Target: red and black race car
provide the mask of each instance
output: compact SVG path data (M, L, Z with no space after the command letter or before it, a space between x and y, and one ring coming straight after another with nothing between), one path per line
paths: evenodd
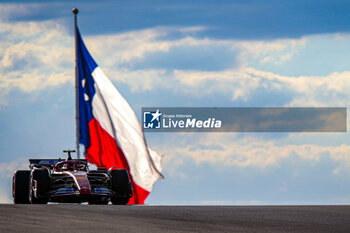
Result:
M17 170L13 176L13 186L12 191L15 204L45 204L49 202L59 202L78 203L87 202L90 204L108 204L110 200L112 204L116 204L123 205L127 204L132 194L132 190L128 172L123 169L109 169L108 171L104 168L99 168L96 170L89 170L87 160L83 159L71 159L69 155L67 160L55 159L30 159L30 170Z

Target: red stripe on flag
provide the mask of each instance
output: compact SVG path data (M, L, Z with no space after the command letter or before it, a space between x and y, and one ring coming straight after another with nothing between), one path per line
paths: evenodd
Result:
M144 204L145 200L149 194L149 192L138 185L133 181L127 161L122 151L118 146L114 138L111 136L102 128L97 120L93 118L89 123L90 139L90 147L87 148L87 152L85 156L88 161L93 164L99 167L105 167L108 169L114 166L118 169L124 169L128 170L130 177L132 185L133 191L133 195L128 204Z

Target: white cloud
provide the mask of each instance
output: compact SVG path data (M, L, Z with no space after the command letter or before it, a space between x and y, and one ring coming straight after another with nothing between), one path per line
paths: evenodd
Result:
M73 82L74 78L74 73L73 38L69 36L65 28L53 21L46 21L44 22L24 22L10 23L0 22L0 38L2 39L0 43L0 71L2 75L0 79L0 88L2 93L8 93L10 90L17 89L21 90L25 92L30 92L44 89L48 87L61 85L69 81ZM5 96L7 94L2 94L0 104L6 103Z
M347 106L350 95L349 89L350 87L350 72L346 71L340 73L336 72L326 76L307 76L291 77L279 75L270 72L260 71L253 68L243 68L236 70L228 70L215 72L201 71L185 71L177 70L173 73L182 86L192 87L189 89L183 88L184 91L189 90L194 94L204 96L216 93L225 93L231 95L233 101L241 99L247 101L256 90L260 88L264 89L268 93L275 90L277 97L279 91L281 95L289 91L292 99L290 102L285 104L285 106L304 106L308 107L315 106L320 107L329 106Z
M324 77L311 77L307 76L289 77L262 71L247 67L249 61L256 60L265 63L269 62L278 63L291 59L296 51L304 46L308 38L304 38L296 40L289 39L269 41L254 41L216 40L205 38L194 38L185 34L206 29L201 27L189 28L170 28L160 27L111 35L91 36L84 37L87 46L100 65L106 69L107 73L112 79L128 84L134 92L161 88L193 95L208 95L218 93L230 95L233 101L241 99L247 101L257 88L263 88L268 92L272 90L283 93L287 90L293 92L292 101L286 105L295 106L302 105L315 106L325 106L336 103L340 104L338 94L346 94L349 87L348 72L334 73ZM0 35L2 39L0 43L0 70L2 74L0 81L0 87L2 94L0 104L6 104L6 93L13 89L18 89L28 92L44 89L51 86L58 86L68 82L73 82L74 76L74 67L73 38L63 26L54 21L44 21L40 22L22 22L12 23L0 22ZM134 61L147 60L149 55L159 52L166 53L175 48L199 48L203 51L220 46L229 51L235 51L232 56L237 57L238 67L233 69L226 69L215 71L190 70L158 69L154 68L133 70L132 65ZM167 35L175 31L185 33L178 39L166 39ZM124 64L130 64L129 68Z
M133 92L165 89L176 95L184 93L189 96L205 97L217 94L226 95L232 101L254 101L254 94L259 90L276 96L288 94L290 98L282 105L287 106L347 106L350 93L349 71L336 72L323 76L285 76L270 72L259 70L249 66L252 60L261 63L279 63L292 59L295 53L313 41L314 37L306 37L299 39L285 39L269 41L253 41L219 40L192 37L191 33L206 29L202 27L176 28L158 27L154 28L117 34L96 36L83 36L86 44L96 60L106 72L111 79L128 85ZM10 23L0 22L0 71L2 75L0 79L0 106L8 103L8 93L15 89L27 92L31 92L61 85L74 80L74 40L65 27L54 21L44 21L40 22L16 22ZM206 50L219 47L232 52L232 56L237 58L238 67L211 71L199 70L187 70L163 68L132 69L133 62L147 60L150 55L157 53L168 53L179 48ZM342 34L332 36L324 36L330 40L350 40L349 36ZM166 39L172 32L181 32L183 36L176 39ZM275 106L273 102L265 101L266 106Z
M231 56L236 57L241 66L246 66L252 60L256 60L262 63L272 63L280 64L291 59L298 49L303 48L307 40L306 38L296 39L283 39L268 41L252 41L230 40L224 40L204 38L194 38L191 33L205 30L205 27L187 27L183 28L171 27L157 27L154 28L128 32L121 34L116 34L86 37L85 40L88 47L103 63L104 67L118 66L123 63L131 63L136 59L143 59L147 60L149 55L161 52L166 53L173 49L185 48L191 51L199 47L203 51L211 51L210 48L223 48L223 50L217 50L218 54L224 51L233 51ZM184 35L177 39L166 39L166 35L171 35L172 32L180 32ZM230 55L221 53L223 62ZM208 60L210 61L212 53L208 53ZM238 54L234 53L236 50ZM205 63L203 67L205 70Z
M0 5L0 11L1 19L3 20L7 20L13 17L17 17L19 16L21 17L30 15L30 12L41 8L41 4L32 3L30 4L9 4L3 3L1 4Z
M254 168L264 170L274 169L278 168L287 161L294 160L314 166L328 158L335 163L328 165L332 168L334 165L333 174L337 175L349 174L350 164L350 158L347 153L350 149L350 145L343 144L336 146L326 146L304 142L306 143L300 145L292 144L288 144L278 145L279 139L274 139L258 138L254 136L249 136L239 137L235 134L219 133L209 133L207 134L201 133L195 141L190 139L190 135L183 134L174 139L170 140L171 143L158 146L157 150L162 151L166 154L164 161L164 166L168 175L179 177L177 173L184 164L189 160L199 164L209 164L214 168L218 169L239 167L246 168ZM179 140L186 140L187 137L187 143L183 144ZM185 173L180 176L186 176Z
M281 64L291 59L298 51L300 49L304 48L308 39L304 37L300 39L280 39L269 41L240 41L236 42L236 46L240 48L241 52L239 56L242 63L247 65L251 60L256 60L260 63L266 63Z
M173 82L169 82L169 78L173 78L167 74L166 70L153 69L143 70L135 70L135 71L124 69L116 70L108 69L104 69L110 78L110 79L115 80L119 82L125 83L129 85L131 90L135 92L137 91L155 90L159 88L165 89L163 88L169 89L173 86Z
M29 170L28 165L28 161L24 160L26 159L21 159L16 161L6 162L0 163L0 178L12 178L13 175L16 170L25 169Z
M168 89L175 93L185 93L189 95L206 96L218 93L231 96L232 101L240 100L249 101L256 90L262 89L268 93L273 91L277 97L279 93L284 94L289 93L291 100L284 106L348 106L345 96L349 96L348 92L350 84L348 71L331 73L324 76L285 76L248 67L252 60L264 63L280 64L293 58L293 56L315 39L319 40L320 36L312 37L306 37L296 40L288 39L269 41L246 41L201 39L190 37L186 37L175 40L159 40L159 37L165 36L168 32L164 27L145 30L137 31L116 35L104 36L86 39L88 45L101 59L102 67L106 67L109 75L112 79L128 84L133 91L156 90L160 88ZM183 47L191 49L199 47L203 50L217 46L223 46L228 50L238 52L231 56L236 56L239 64L236 68L230 68L212 71L205 71L205 64L202 65L204 70L158 69L153 68L133 70L131 64L131 68L120 67L124 62L132 64L137 59L147 60L149 55L159 52L165 53L170 52L174 49ZM326 35L327 40L335 40L339 37L330 37ZM201 28L197 30L205 30ZM103 45L100 41L104 41Z

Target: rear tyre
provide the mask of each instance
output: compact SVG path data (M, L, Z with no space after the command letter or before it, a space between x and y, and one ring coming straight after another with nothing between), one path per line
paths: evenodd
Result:
M30 204L29 195L30 172L31 171L21 170L17 170L13 176L12 187L12 191L14 204Z
M111 171L111 189L115 192L117 196L115 197L111 197L111 200L112 204L117 205L126 205L129 201L132 191L131 184L129 178L128 172L124 169L117 169Z
M47 194L50 190L50 179L49 174L47 170L41 170L37 169L32 172L31 186L30 191L30 200L32 204L47 204L47 203L49 199ZM35 193L35 189L34 191L35 185L34 185L36 181L36 196Z

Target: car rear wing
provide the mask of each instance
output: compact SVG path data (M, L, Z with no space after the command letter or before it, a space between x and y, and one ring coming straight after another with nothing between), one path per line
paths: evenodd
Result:
M66 161L66 159L29 159L30 166L53 166L57 164L59 162ZM69 161L82 161L87 163L88 161L85 159L73 159Z

